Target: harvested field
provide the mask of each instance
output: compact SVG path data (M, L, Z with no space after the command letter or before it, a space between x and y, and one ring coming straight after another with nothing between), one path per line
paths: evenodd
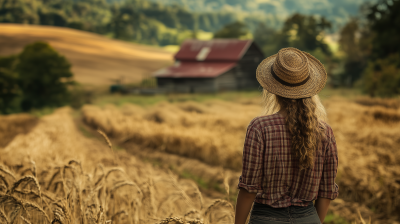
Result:
M17 223L49 223L53 220L57 223L174 223L233 223L233 205L237 181L240 174L242 145L247 125L253 117L262 114L258 98L245 101L228 101L210 100L201 103L195 102L162 103L144 107L126 103L120 107L109 105L103 107L88 105L81 109L81 116L92 136L88 138L80 132L68 108L59 109L55 113L43 117L27 131L21 129L21 134L15 134L0 150L0 202L0 222L13 220ZM339 217L353 223L361 223L359 213L364 220L372 219L372 223L399 223L400 197L400 131L399 108L386 107L381 104L352 101L340 98L330 98L323 102L327 109L329 122L334 131L338 147L340 164L337 181L340 187L340 197L332 202L330 223L345 223ZM2 117L2 126L13 125L15 121L12 116ZM110 148L97 129L104 131L114 145Z
M172 63L172 54L168 52L158 48L109 39L103 36L87 32L66 28L47 26L12 24L0 24L0 56L7 56L12 54L16 54L22 51L23 47L36 41L46 41L60 53L66 57L71 62L75 80L84 84L98 86L103 86L113 84L118 79L125 83L131 83L138 82L145 78L149 77L151 73Z
M87 106L82 109L84 121L93 127L101 129L121 143L129 145L131 143L156 150L199 160L210 165L222 166L237 172L241 167L241 151L247 125L253 117L261 114L260 106L256 104L244 104L232 102L210 101L205 103L186 102L173 104L163 103L144 109L140 107L128 104L119 108L109 105L102 108L94 106ZM328 114L328 121L331 125L336 136L340 158L340 164L338 172L338 183L340 187L340 198L346 202L352 202L364 205L376 213L371 216L378 219L389 217L400 220L397 212L400 208L400 133L400 109L393 107L389 107L381 105L396 105L396 100L380 100L378 104L373 100L363 99L363 106L357 101L353 102L338 98L334 98L324 101Z
M31 132L24 136L18 136L1 151L0 188L0 218L13 223L50 223L52 219L56 223L84 223L111 223L145 223L158 223L168 217L178 217L177 221L181 220L191 223L208 223L212 220L222 223L232 223L233 217L233 207L229 202L222 200L213 200L202 196L194 181L179 178L173 173L153 168L149 163L144 163L123 151L112 152L107 145L95 139L87 139L78 132L71 116L69 108L63 108L41 119L39 123Z

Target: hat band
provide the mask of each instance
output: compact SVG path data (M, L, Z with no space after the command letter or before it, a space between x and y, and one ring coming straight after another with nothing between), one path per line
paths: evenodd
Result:
M302 81L303 82L297 83L293 83L295 84L289 83L281 79L277 76L273 70L273 64L271 67L271 73L274 78L275 79L280 83L286 86L293 87L301 86L302 85L306 83L310 78L309 74L307 77L307 78Z

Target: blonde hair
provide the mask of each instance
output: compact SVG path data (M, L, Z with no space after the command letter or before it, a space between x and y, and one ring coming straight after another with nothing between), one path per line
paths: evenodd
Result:
M270 93L264 89L263 94L263 101L265 108L265 114L268 115L275 113L282 109L286 111L286 115L285 119L286 125L291 135L291 145L292 151L299 160L300 169L312 168L314 164L314 155L325 136L325 134L327 118L325 109L317 95L310 97L298 99L292 99L286 98Z

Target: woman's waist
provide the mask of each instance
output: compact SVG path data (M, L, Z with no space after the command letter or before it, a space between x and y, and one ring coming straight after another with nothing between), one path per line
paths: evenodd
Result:
M289 215L292 217L297 217L297 218L305 216L308 216L316 211L312 202L309 202L307 206L303 206L291 205L286 207L276 208L273 207L269 205L256 202L255 201L253 207L252 211L252 215L271 217L278 218L285 218Z

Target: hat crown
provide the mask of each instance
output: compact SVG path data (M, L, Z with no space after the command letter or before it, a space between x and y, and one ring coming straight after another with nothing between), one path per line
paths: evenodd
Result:
M277 57L274 63L273 68L274 73L281 79L286 82L292 84L300 83L308 78L309 74L308 58L299 50L295 48L283 48L278 52Z

